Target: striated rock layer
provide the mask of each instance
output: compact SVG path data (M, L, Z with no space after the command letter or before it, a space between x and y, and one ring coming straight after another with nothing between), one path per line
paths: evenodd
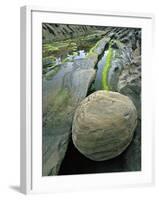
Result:
M102 30L102 26L101 28L94 26L82 25L78 25L60 24L55 24L43 23L43 43L55 41L54 40L58 41L57 40L72 38L87 34L88 34L93 31L93 32L97 31L97 33L99 29ZM103 34L105 33L103 30Z
M77 106L85 97L93 91L88 90L91 86L95 76L95 66L99 60L99 54L101 56L107 43L108 46L108 41L104 38L90 53L86 58L64 63L59 65L55 74L51 71L48 79L43 79L43 176L58 174L67 149L71 133L72 119ZM101 162L91 162L90 166L85 166L82 173L87 173L92 166L92 172L101 172L101 167L104 172L121 171L132 171L141 170L141 99L140 95L141 91L141 29L113 27L100 27L105 33L105 37L118 41L113 46L114 55L111 64L111 68L109 74L109 85L112 91L119 92L129 97L133 102L136 107L138 115L138 123L131 143L125 151L119 156L113 159ZM78 35L84 35L97 28L89 26L58 25L56 24L49 25L43 24L43 43L62 39L75 37ZM71 168L74 168L72 156L70 158ZM82 168L81 160L79 158L78 168ZM82 163L85 164L86 160Z
M123 154L121 158L123 161L122 171L141 171L141 75L141 37L141 29L132 29L126 28L125 30L121 30L112 32L112 37L117 39L120 42L115 51L115 55L112 61L112 65L109 74L109 82L111 89L127 96L132 100L136 108L138 116L138 123L134 135L132 142Z
M72 132L72 136L73 142L77 149L83 154L87 157L93 160L97 161L101 161L110 159L115 157L121 154L131 142L133 135L135 129L137 124L137 114L136 109L132 101L128 97L116 92L110 92L102 90L94 93L90 95L81 102L76 111L73 122Z
M54 76L54 74L47 79L43 79L43 151L43 160L42 175L45 176L50 175L54 175L58 174L60 167L62 161L65 155L69 141L71 133L72 123L72 119L76 108L80 102L84 99L87 94L88 89L94 79L95 75L95 70L94 68L98 60L98 56L102 54L108 41L108 38L102 38L91 51L86 58L77 60L73 62L67 62L59 66L59 70Z

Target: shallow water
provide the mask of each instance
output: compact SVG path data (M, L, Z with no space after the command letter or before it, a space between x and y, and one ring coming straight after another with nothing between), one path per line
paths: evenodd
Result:
M89 34L91 35L83 36L78 38L74 38L66 40L61 41L57 41L47 44L43 44L43 74L47 73L48 71L52 70L52 68L65 62L72 61L79 59L85 58L85 57L91 48L95 45L97 41L101 39L102 36L98 35L98 36L94 34Z

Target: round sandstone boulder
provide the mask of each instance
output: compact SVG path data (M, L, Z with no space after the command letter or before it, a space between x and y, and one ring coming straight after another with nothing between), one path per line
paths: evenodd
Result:
M81 102L76 111L74 117L72 129L72 136L73 142L75 146L82 154L91 159L97 161L101 161L110 159L115 157L122 153L128 146L132 140L133 134L137 124L137 112L135 107L132 101L128 97L116 92L110 92L102 90L93 93L87 97Z

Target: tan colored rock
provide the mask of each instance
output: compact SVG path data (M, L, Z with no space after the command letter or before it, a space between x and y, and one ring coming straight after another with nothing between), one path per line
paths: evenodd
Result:
M90 95L81 102L76 111L73 122L72 132L72 136L73 142L76 148L83 154L87 157L93 160L98 161L108 160L117 156L123 152L131 142L133 135L135 129L137 124L137 114L136 109L132 101L128 97L116 92L109 92L102 90L103 91L98 91Z

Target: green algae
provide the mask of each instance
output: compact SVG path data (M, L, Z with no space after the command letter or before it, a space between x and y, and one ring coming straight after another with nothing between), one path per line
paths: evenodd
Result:
M85 35L75 38L67 39L59 41L53 41L50 43L44 43L42 47L42 57L43 75L46 75L46 78L49 79L54 75L56 74L58 70L53 68L57 67L56 66L56 65L63 64L66 62L73 61L76 56L78 55L78 51L83 49L86 54L86 56L90 49L90 55L94 48L95 48L94 45L96 46L96 42L101 38L101 34L94 33L92 34ZM49 70L51 69L55 69L53 70Z
M113 50L111 46L112 45L111 41L109 44L108 53L106 57L106 62L102 72L102 89L105 90L109 91L110 87L109 89L108 79L108 75L111 65L112 58L113 54Z

